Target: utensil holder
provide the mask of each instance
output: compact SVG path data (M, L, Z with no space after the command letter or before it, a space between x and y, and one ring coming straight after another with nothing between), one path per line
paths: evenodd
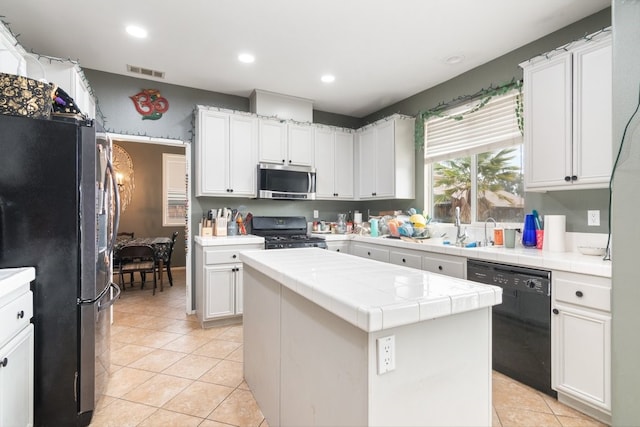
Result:
M536 232L535 219L532 214L526 214L525 217L525 221L523 231L522 244L526 247L535 247L537 242L536 241Z

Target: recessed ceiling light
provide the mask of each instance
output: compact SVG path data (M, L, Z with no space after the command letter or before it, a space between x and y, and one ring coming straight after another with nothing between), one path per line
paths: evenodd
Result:
M453 55L448 57L447 57L444 62L447 64L452 65L454 65L462 62L465 58L463 55Z
M321 76L321 81L325 83L331 83L335 81L335 76L328 74Z
M147 32L144 28L132 25L130 25L126 27L126 29L127 33L132 36L138 38L146 38L147 36Z
M252 63L256 60L255 59L254 55L247 53L243 53L238 55L238 60L243 63Z

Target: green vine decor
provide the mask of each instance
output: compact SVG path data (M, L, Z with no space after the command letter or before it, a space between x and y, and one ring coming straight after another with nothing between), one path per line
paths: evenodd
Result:
M463 120L465 116L476 112L486 106L493 97L503 95L512 90L520 91L516 97L516 106L515 113L519 130L523 134L524 130L522 88L522 80L517 80L514 78L511 82L497 87L491 86L472 95L461 96L447 103L441 103L432 109L419 112L416 116L415 127L415 146L418 151L424 147L424 129L425 121L432 117L439 117L458 121ZM470 110L461 114L453 115L447 115L446 111L455 106L480 98L480 102Z

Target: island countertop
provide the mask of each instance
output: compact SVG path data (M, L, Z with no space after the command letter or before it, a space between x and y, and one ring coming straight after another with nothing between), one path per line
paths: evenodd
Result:
M372 332L492 306L502 302L502 288L490 286L396 265L383 263L350 255L341 254L316 248L296 248L265 251L245 251L240 256L243 262L353 325L367 332Z

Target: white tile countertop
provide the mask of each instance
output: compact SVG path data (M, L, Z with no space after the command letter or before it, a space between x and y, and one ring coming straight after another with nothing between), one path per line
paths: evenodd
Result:
M24 267L20 268L12 268L0 269L0 305L3 305L3 301L6 296L9 296L24 286L29 286L29 283L35 279L35 269L32 267Z
M604 261L602 256L592 256L584 255L578 252L551 252L530 248L518 247L514 248L494 247L464 248L451 245L445 245L440 242L436 243L426 239L418 243L382 237L371 237L352 234L348 235L338 235L334 234L324 235L318 234L317 237L324 237L328 241L336 241L351 240L360 242L392 247L453 255L502 263L520 265L529 267L563 271L606 277L611 277L611 261Z
M384 263L316 248L296 248L264 251L247 251L240 254L242 262L366 332L372 332L492 306L502 302L502 288L485 285L401 266Z
M230 245L253 244L264 244L264 238L262 237L251 235L238 235L234 236L217 236L207 237L197 236L193 239L201 246L223 246Z

